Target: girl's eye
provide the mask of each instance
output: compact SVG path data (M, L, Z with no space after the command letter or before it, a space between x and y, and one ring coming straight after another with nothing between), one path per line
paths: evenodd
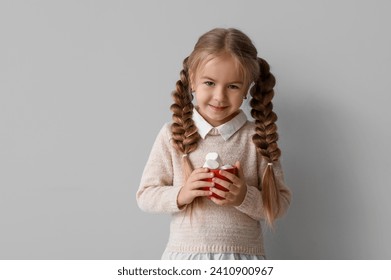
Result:
M232 89L239 89L239 87L235 85L229 85L229 88Z
M203 82L208 86L213 86L214 84L214 83L210 81L205 81L207 82Z

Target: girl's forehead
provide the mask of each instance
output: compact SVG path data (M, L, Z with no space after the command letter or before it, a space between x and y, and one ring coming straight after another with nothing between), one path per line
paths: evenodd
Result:
M238 60L231 55L227 54L222 55L211 55L202 61L196 71L196 76L200 77L204 75L227 76L227 78L243 79L243 71L242 66Z

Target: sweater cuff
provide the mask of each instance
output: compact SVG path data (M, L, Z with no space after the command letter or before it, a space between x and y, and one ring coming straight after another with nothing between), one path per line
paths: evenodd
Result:
M261 200L260 193L260 191L256 188L252 186L247 186L247 192L245 197L242 203L238 206L236 206L236 210L237 209L240 211L245 213L249 212L249 210L254 208L254 199L258 199Z
M168 202L169 202L167 206L168 207L167 211L173 213L182 211L186 209L186 205L183 206L179 208L177 203L177 199L179 192L180 191L182 187L180 186L173 186L167 194L168 198Z

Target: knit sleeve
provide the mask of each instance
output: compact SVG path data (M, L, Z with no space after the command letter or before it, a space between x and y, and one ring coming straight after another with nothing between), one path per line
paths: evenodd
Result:
M158 213L172 213L181 211L177 205L177 196L181 186L173 186L173 174L172 151L172 147L170 143L171 134L170 133L169 124L166 124L160 131L154 143L145 167L142 176L139 188L136 195L138 206L144 211Z
M255 220L259 220L264 219L264 215L262 207L262 203L261 192L256 187L252 186L247 186L247 192L245 197L244 200L241 205L235 207L237 209L250 217Z
M260 220L265 218L263 208L261 190L254 186L247 186L247 192L244 200L241 205L235 207L240 211L246 214L250 217L256 220ZM281 166L280 162L273 162L273 168L275 176L277 187L280 193L280 210L278 214L278 218L284 215L289 207L291 199L291 193L288 188L285 184L284 177ZM261 162L261 173L262 175L266 167L266 162Z

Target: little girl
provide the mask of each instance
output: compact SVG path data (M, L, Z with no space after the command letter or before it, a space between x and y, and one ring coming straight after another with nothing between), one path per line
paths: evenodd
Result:
M137 196L138 205L143 211L171 213L172 218L170 228L170 238L161 259L265 259L261 221L265 220L270 226L287 211L291 198L291 193L285 184L279 159L281 152L277 145L278 136L276 123L277 117L273 110L272 100L274 93L275 77L270 73L268 63L257 55L257 51L249 38L238 29L223 29L218 28L210 31L200 37L189 57L185 58L178 82L172 95L174 102L170 107L173 113L172 122L163 126L156 139L143 173ZM203 167L205 156L211 152L217 153L224 164L234 165L237 169L236 175L224 170L219 171L221 176L215 176L211 169ZM251 115L256 122L249 122L240 107L243 101L250 95ZM217 183L229 191L225 191L215 187ZM191 102L195 96L196 106ZM227 179L217 178L222 176Z

